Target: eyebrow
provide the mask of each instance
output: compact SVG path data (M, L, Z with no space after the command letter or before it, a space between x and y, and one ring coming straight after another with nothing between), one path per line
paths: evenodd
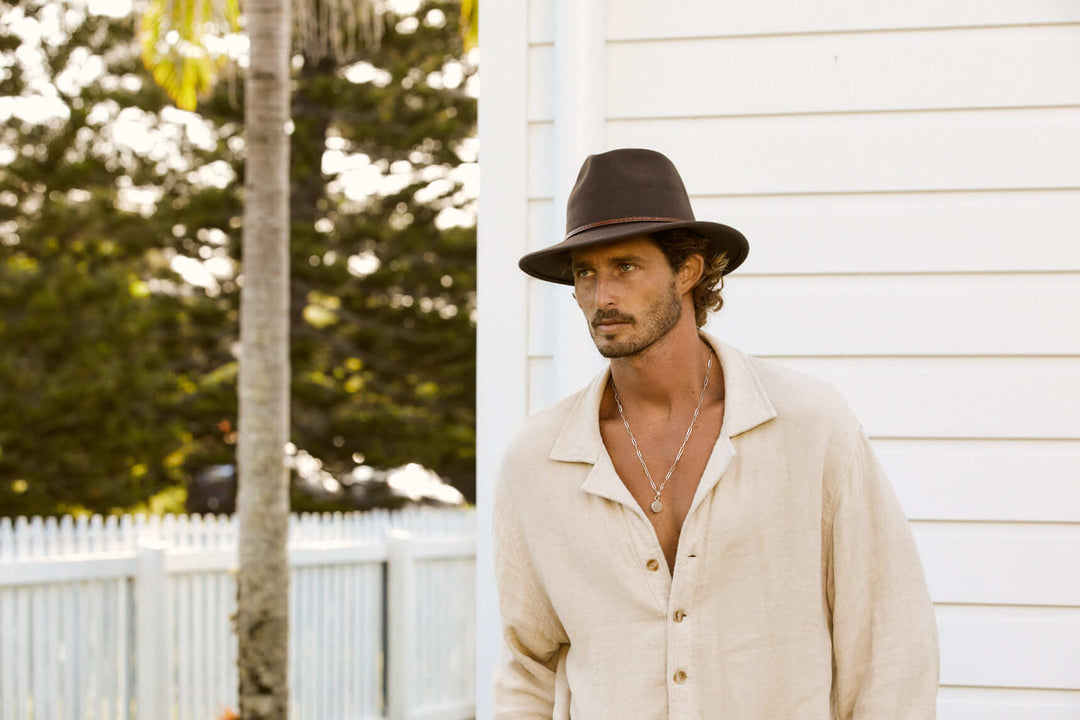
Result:
M641 263L645 262L644 256L633 254L628 254L607 258L606 264L613 265L628 262L632 262ZM576 270L583 267L593 267L596 263L584 260L571 260L571 269Z

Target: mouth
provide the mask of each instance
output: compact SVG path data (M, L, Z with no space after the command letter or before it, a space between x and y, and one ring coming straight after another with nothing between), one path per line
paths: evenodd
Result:
M592 323L593 328L598 332L610 334L617 331L621 328L632 324L628 321L620 320L604 320Z

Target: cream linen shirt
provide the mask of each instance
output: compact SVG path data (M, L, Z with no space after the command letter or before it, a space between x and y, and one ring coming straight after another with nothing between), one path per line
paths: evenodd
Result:
M744 354L707 336L723 367L726 396L723 424L683 526L672 575L651 524L615 471L599 432L599 405L609 374L606 370L586 388L530 418L507 451L497 490L493 523L503 642L495 682L495 717L501 719L643 720L717 718L740 720L924 720L934 718L938 680L937 627L915 544L903 513L857 419L837 392L825 383Z

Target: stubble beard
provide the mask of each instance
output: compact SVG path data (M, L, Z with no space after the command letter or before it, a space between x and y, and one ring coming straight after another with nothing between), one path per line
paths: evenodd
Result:
M673 279L669 286L666 297L662 297L645 311L640 320L634 319L635 331L622 340L604 341L608 336L598 331L590 324L590 331L597 348L602 356L609 359L630 357L642 353L670 332L678 323L681 318L682 304ZM603 314L598 312L593 321L603 318Z

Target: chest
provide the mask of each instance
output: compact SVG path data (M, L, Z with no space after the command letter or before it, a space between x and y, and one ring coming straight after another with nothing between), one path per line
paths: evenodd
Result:
M669 572L673 571L681 530L718 436L723 416L723 402L703 409L688 440L686 424L662 418L643 419L633 431L633 440L619 417L601 420L601 435L616 472L650 522L666 560ZM652 510L659 489L660 513ZM682 454L675 463L681 448Z

